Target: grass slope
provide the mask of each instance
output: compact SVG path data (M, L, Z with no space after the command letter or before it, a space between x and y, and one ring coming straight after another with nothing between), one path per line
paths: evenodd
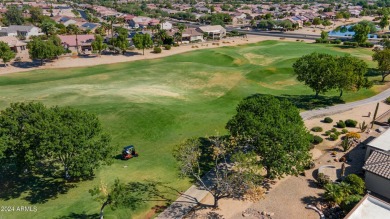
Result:
M186 190L191 183L178 177L177 167L171 152L174 145L189 137L211 135L217 132L225 133L224 126L235 110L236 105L242 98L255 93L279 95L291 95L298 100L311 98L312 91L296 81L291 67L293 62L301 56L315 51L336 54L348 53L366 60L373 67L370 50L362 49L345 49L324 45L287 42L267 41L256 44L197 51L159 59L82 68L37 70L25 73L8 74L0 77L0 109L7 107L11 102L22 101L40 101L48 105L70 106L96 113L104 124L104 129L113 136L113 140L119 154L122 147L131 144L135 145L141 157L127 161L115 160L114 164L99 170L95 180L80 183L66 193L50 197L41 198L39 203L34 203L38 208L37 213L25 212L0 213L0 218L85 218L99 212L99 203L93 201L87 190L103 181L109 184L116 178L126 181L154 180L166 182L180 190ZM133 212L125 209L119 209L114 212L108 209L104 218L144 218L154 203L150 203ZM28 201L35 188L21 189L11 200L0 199L2 204L14 206L31 205ZM368 90L363 90L356 93L346 93L344 99L348 101L365 98L379 91L381 86ZM336 91L328 95L338 95Z

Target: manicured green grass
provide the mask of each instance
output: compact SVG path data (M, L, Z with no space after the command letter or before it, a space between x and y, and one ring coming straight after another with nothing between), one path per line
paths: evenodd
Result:
M35 205L39 208L36 213L0 212L0 218L57 218L64 216L88 215L98 213L100 205L89 195L88 190L101 182L111 184L117 177L125 182L151 180L164 182L184 192L190 185L189 180L179 179L176 162L171 154L173 146L189 137L210 135L227 133L224 129L225 124L234 113L236 105L242 98L255 93L271 94L281 96L292 95L295 100L310 100L313 93L310 89L295 80L291 66L294 61L301 56L315 51L336 54L350 53L368 61L370 66L375 67L371 60L371 51L366 49L342 49L327 45L323 45L287 42L267 41L262 43L233 47L227 47L209 50L200 50L159 59L82 68L39 70L29 72L4 75L0 77L0 109L7 107L11 102L24 101L40 101L48 105L70 106L96 113L101 120L106 131L112 135L114 144L119 155L123 146L134 144L140 156L127 161L115 160L113 165L105 167L98 171L96 179L79 183L76 188L72 188L65 194L60 194L44 203ZM120 209L116 211L106 210L105 218L144 218L154 203L150 203L135 211ZM363 90L356 93L345 93L344 101L350 101L372 96L384 87L376 87L369 90ZM29 194L23 193L19 197L8 200L1 200L2 205L32 205L24 199ZM330 92L328 96L337 95L337 92Z

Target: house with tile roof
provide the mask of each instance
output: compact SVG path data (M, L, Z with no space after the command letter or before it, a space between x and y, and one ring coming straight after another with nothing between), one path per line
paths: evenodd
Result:
M77 45L78 47L78 51L84 53L88 53L92 51L92 45L91 45L94 40L94 35L92 34L86 34L84 35L77 35L77 43L76 40L76 35L59 35L60 40L61 39L62 44L66 50L67 49L68 49L73 52L77 52Z
M19 39L14 36L3 36L1 37L0 38L0 42L4 42L8 44L8 45L14 52L18 53L24 50L26 50L27 43L24 42L19 40Z
M365 154L365 159L366 161L373 152L374 151L381 151L385 152L390 153L390 129L387 129L386 131L382 133L382 134L371 141L367 144L366 155Z
M376 150L371 153L368 159L367 159L363 168L365 172L365 181L367 190L384 197L390 200L390 153L382 151Z

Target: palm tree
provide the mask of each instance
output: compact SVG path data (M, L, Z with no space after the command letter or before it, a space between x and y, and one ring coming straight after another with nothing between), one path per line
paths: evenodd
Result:
M108 22L109 20L111 33L111 38L113 38L113 25L116 21L116 17L114 16L109 16L107 19Z
M182 44L182 35L184 31L185 27L183 24L179 24L178 27L178 28L180 35L180 41Z
M334 204L338 204L339 205L342 201L344 196L343 191L340 186L332 183L331 183L324 185L325 190L324 197L329 201Z
M79 54L78 38L78 34L80 33L80 30L78 26L74 24L71 24L67 26L67 29L70 34L74 34L76 38L76 45L77 53Z

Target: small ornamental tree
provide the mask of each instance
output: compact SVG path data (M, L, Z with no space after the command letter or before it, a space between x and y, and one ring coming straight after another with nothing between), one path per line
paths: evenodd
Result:
M202 206L218 208L219 199L230 197L239 197L243 198L248 192L261 191L256 189L255 183L261 178L251 171L256 161L255 154L251 153L234 155L232 154L234 145L231 141L220 137L213 137L203 140L209 142L208 147L208 153L201 149L202 143L199 139L195 138L189 139L175 147L174 156L179 163L180 171L182 175L195 179L199 186L208 191L214 197L214 204L210 206L204 205ZM208 175L203 177L203 174L207 171L202 164L202 160L206 158L212 166ZM233 158L232 162L229 161L229 157ZM262 197L262 193L257 197Z
M97 34L95 36L95 40L93 41L91 45L92 45L93 50L98 52L99 56L101 55L101 52L107 48L107 43L106 45L103 41L103 37L101 35Z
M153 46L153 42L149 34L136 34L132 39L134 44L137 49L142 49L143 51L143 56L144 54L144 50L147 48L151 48Z
M296 175L302 172L309 162L311 157L309 153L310 145L310 135L306 129L297 109L292 103L286 100L279 100L273 96L265 95L256 95L246 98L240 102L236 110L236 114L229 121L226 126L233 137L241 137L244 145L248 145L248 147L260 157L259 163L266 169L268 178L282 177L285 175Z
M13 59L15 58L16 54L11 49L8 45L7 43L3 42L0 41L0 58L4 63L5 65Z

